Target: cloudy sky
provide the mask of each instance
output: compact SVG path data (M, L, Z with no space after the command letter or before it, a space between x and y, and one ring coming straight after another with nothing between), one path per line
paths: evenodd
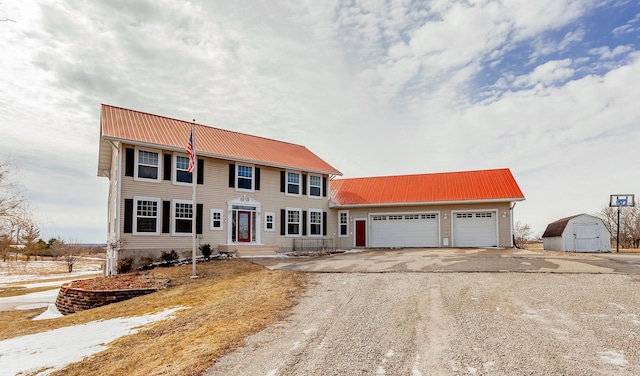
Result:
M640 156L640 6L636 0L464 0L460 1L350 0L269 0L189 1L181 0L63 1L3 0L0 9L0 37L0 158L10 158L19 170L15 173L27 189L43 236L86 242L103 242L106 237L107 178L97 177L100 103L104 103L166 116L305 145L349 177L487 169L509 167L527 198L515 207L515 219L531 225L535 233L541 233L549 222L566 216L600 211L613 193L640 193L640 175L636 164Z

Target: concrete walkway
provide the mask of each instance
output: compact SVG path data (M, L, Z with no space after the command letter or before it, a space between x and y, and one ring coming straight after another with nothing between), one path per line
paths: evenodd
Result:
M372 273L395 272L510 272L533 273L583 273L596 274L603 273L640 274L640 253L571 253L542 251L532 251L520 249L478 248L426 248L428 249L369 250L358 252L349 252L324 256L309 257L258 258L251 260L272 269L291 270L307 272L351 272Z

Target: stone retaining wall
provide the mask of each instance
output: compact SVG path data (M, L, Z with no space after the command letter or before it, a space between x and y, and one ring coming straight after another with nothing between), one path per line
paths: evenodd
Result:
M102 291L92 290L88 290L70 287L72 282L62 285L56 300L55 304L60 313L65 315L84 310L98 307L148 294L158 291L158 289L139 289L117 290L106 290Z

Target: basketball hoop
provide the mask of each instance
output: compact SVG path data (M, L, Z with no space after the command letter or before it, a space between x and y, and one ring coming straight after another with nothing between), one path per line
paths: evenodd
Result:
M615 194L610 196L610 200L609 207L617 207L617 222L616 249L616 253L619 253L619 247L620 225L619 227L620 221L620 213L621 207L631 207L635 206L634 194Z

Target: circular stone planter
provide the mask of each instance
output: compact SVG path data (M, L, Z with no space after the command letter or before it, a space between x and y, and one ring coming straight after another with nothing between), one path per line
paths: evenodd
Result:
M153 287L143 288L111 289L104 289L96 290L74 287L73 284L82 281L73 281L62 285L59 291L55 304L58 310L64 315L102 306L149 294L165 288L171 280L168 279L155 279L153 282Z

